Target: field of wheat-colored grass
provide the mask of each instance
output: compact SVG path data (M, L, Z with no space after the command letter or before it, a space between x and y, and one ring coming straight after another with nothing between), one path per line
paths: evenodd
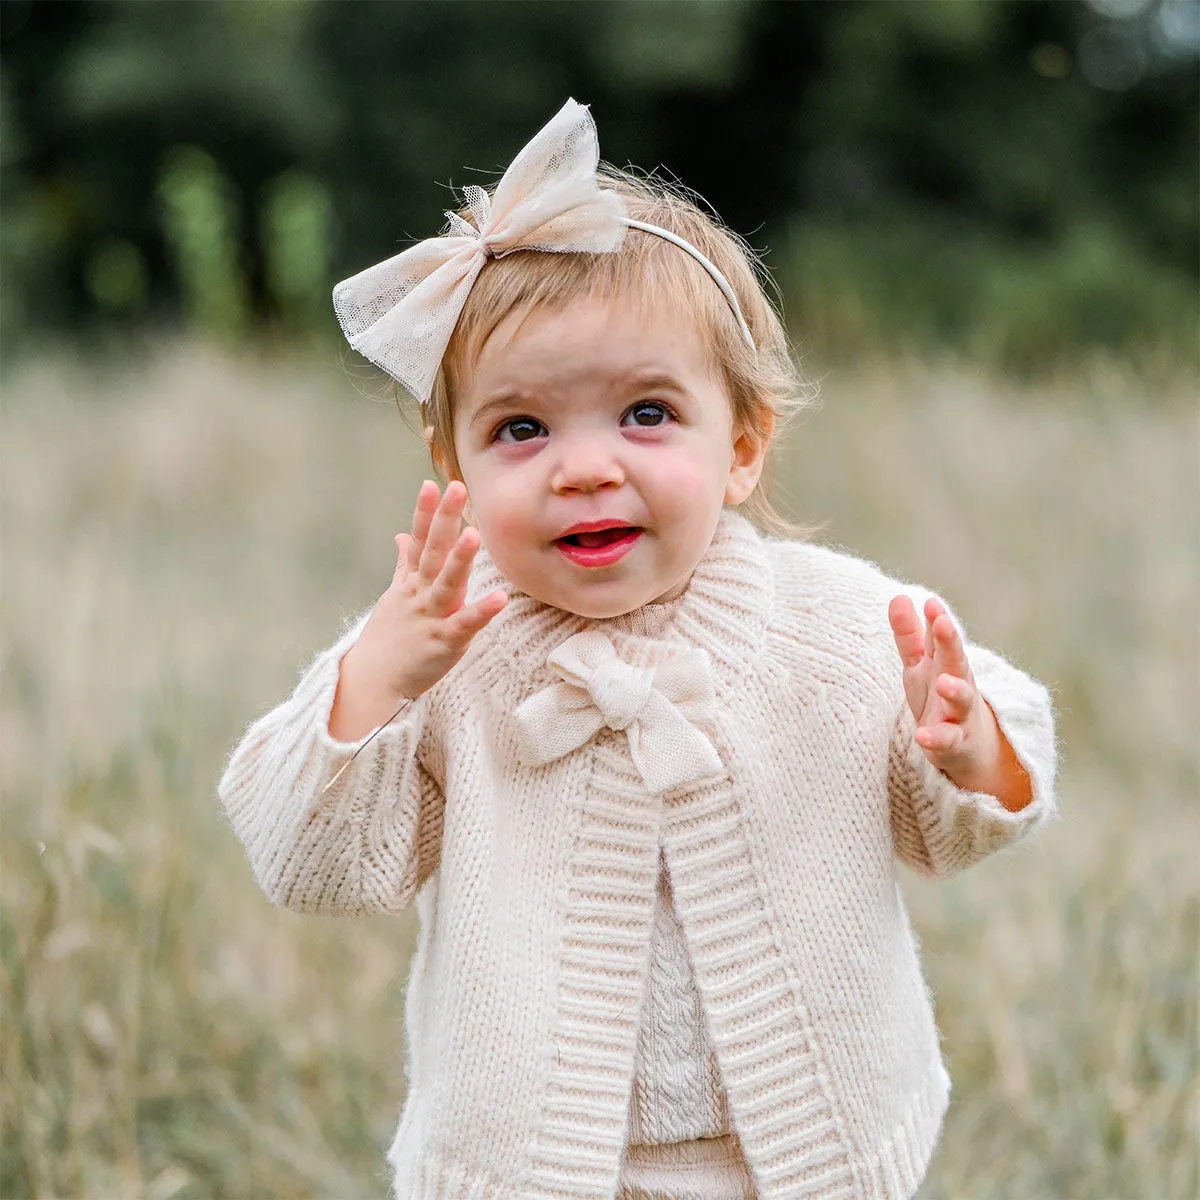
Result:
M378 385L331 362L230 355L182 343L152 350L131 367L84 370L67 358L9 370L4 387L2 977L0 1196L173 1199L386 1196L385 1152L403 1097L402 989L415 931L413 916L363 921L307 918L271 907L259 891L214 795L224 758L250 720L285 696L303 664L386 586L426 459L393 407L366 394ZM952 1106L922 1200L1193 1200L1200 1186L1197 1003L1200 934L1196 422L1192 379L1156 389L1110 365L1056 383L1018 386L958 368L905 364L829 374L818 407L789 435L776 478L780 505L798 520L829 523L820 536L940 591L978 642L993 646L1052 687L1060 717L1062 818L1033 841L940 885L905 877L954 1085Z

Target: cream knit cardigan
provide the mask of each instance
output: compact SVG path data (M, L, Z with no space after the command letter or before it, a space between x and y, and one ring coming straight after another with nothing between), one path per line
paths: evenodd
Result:
M737 1134L762 1198L909 1198L921 1182L941 1125L950 1086L895 867L897 857L924 874L944 877L1013 842L1053 813L1057 752L1048 690L990 651L967 643L976 682L1032 780L1033 804L1011 814L991 795L962 791L930 764L916 742L886 607L903 590L922 608L927 591L888 578L873 564L816 544L766 538L730 509L680 600L601 622L547 606L513 589L481 549L472 568L469 599L503 586L512 598L450 673L369 744L331 790L320 791L357 745L334 742L326 729L341 660L366 616L312 664L289 699L253 725L233 754L218 790L266 895L300 912L392 913L416 901L421 931L406 994L408 1094L389 1156L397 1200L611 1200L619 1181L661 846ZM579 632L601 633L616 653L581 688L546 660ZM686 781L655 791L664 774Z

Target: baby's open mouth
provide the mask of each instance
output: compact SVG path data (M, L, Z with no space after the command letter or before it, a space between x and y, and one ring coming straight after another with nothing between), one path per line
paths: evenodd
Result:
M621 540L628 537L634 533L640 532L640 527L614 527L609 529L587 532L582 532L566 536L557 540L573 545L590 548L605 546Z

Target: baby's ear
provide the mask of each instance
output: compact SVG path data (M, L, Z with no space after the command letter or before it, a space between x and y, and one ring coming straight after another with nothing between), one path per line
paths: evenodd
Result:
M774 431L775 417L769 410L764 410L756 425L744 426L738 425L734 427L730 473L725 494L725 503L739 504L749 497L759 482L765 463L766 455Z
M439 448L436 447L434 441L434 426L430 425L423 430L423 435L428 452L430 453L431 459L444 474L444 457Z
M434 444L434 428L431 424L424 429L423 435L432 461L443 477L449 480L451 477L445 455L439 447Z

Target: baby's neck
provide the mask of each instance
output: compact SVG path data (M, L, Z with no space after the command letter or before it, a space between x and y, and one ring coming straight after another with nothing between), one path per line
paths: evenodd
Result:
M582 614L575 614L596 625L629 633L641 637L657 638L663 635L672 623L678 609L684 598L687 589L686 584L673 590L668 598L656 598L639 607L621 614L600 618L587 617Z

